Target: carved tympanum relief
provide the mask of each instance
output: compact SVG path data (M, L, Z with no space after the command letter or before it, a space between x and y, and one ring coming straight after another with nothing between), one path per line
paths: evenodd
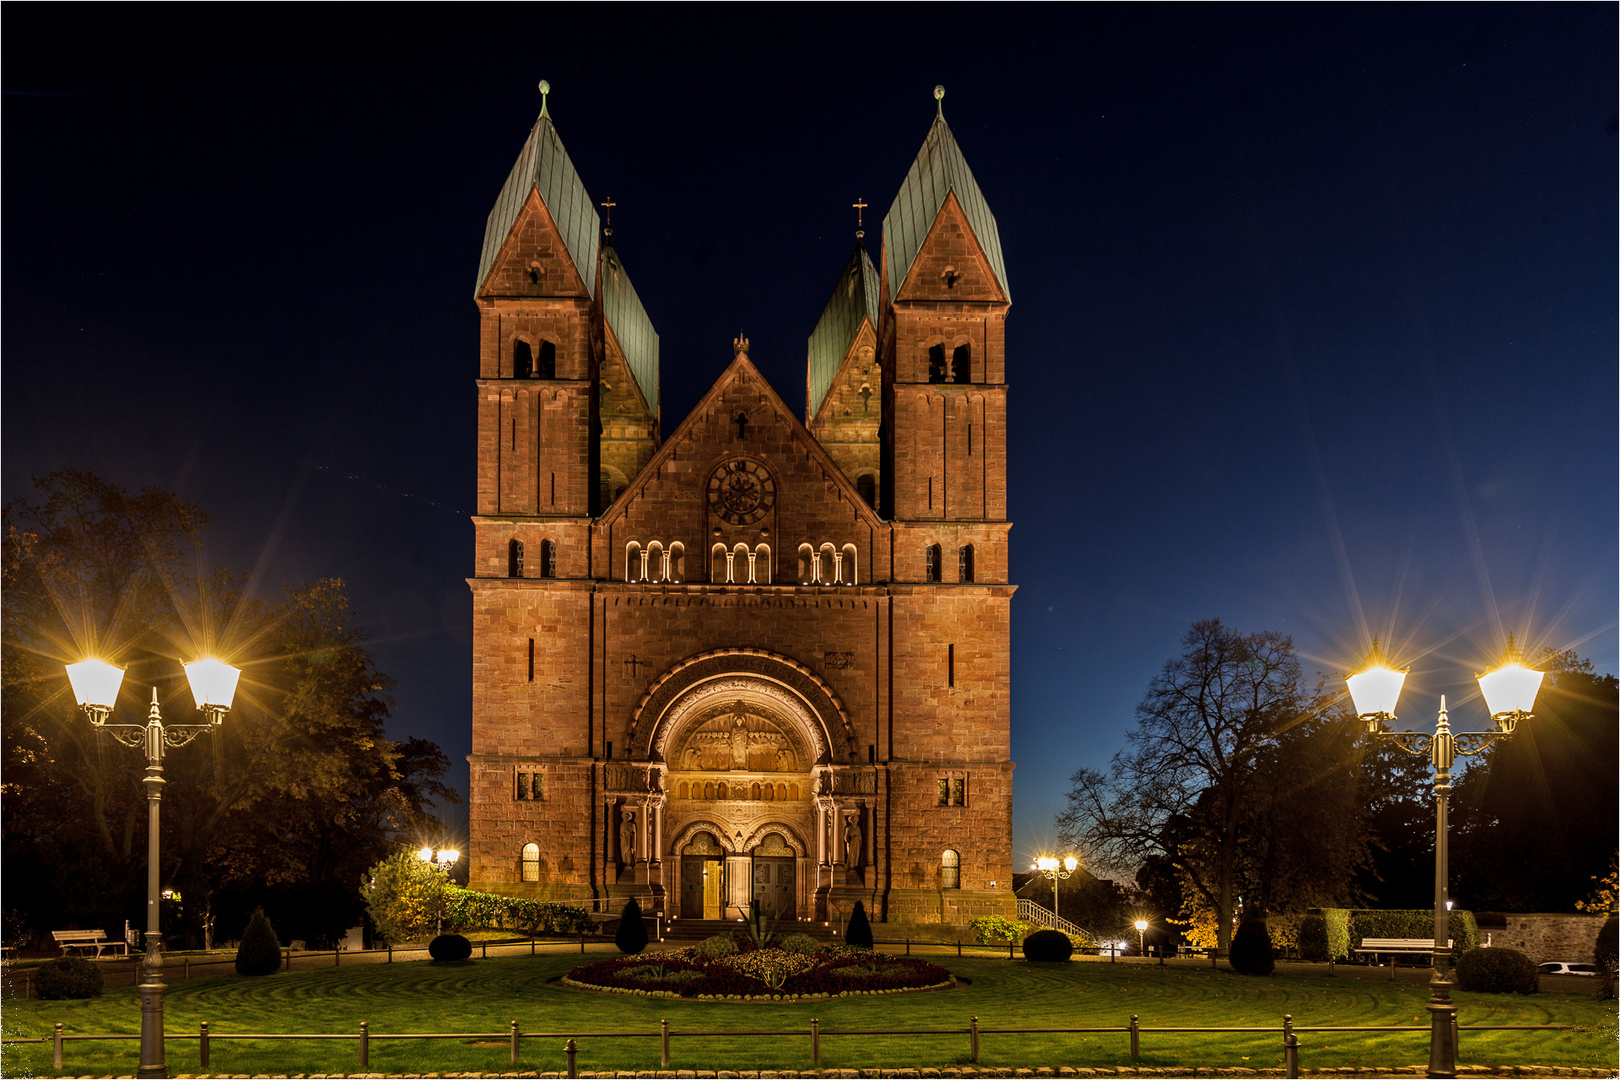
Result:
M739 700L710 708L688 728L677 751L670 759L674 767L684 771L800 772L804 770L802 749L779 722L762 714L763 710L751 703Z

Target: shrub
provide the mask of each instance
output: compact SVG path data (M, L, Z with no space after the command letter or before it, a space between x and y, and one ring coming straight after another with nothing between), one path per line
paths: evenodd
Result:
M1328 941L1328 960L1344 960L1350 958L1349 910L1341 908L1324 908L1319 910L1325 921Z
M643 951L648 943L648 936L640 907L636 898L632 896L626 902L621 913L617 930L615 934L615 944L622 953L634 955Z
M783 937L778 946L784 951L793 954L812 954L820 950L820 943L808 935L801 933L792 933Z
M591 930L594 924L588 911L569 905L479 892L460 888L453 883L446 883L445 925L456 930L471 928L513 929L528 933L574 934Z
M1054 929L1042 929L1031 934L1022 941L1022 950L1026 960L1033 962L1060 962L1069 960L1073 951L1073 945L1068 935Z
M434 961L464 961L470 958L472 947L470 940L459 934L443 934L435 937L429 944L429 953Z
M269 920L261 908L255 910L243 932L235 960L237 974L247 976L260 976L272 974L281 969L282 955L279 940Z
M1524 953L1508 948L1494 947L1470 950L1456 964L1457 984L1461 990L1489 993L1512 993L1535 994L1539 989L1537 966Z
M1273 950L1265 918L1251 918L1244 921L1239 927L1232 940L1230 956L1230 963L1233 970L1239 974L1257 976L1267 976L1273 973L1275 965Z
M976 937L979 944L1013 943L1022 941L1030 931L1030 927L1026 924L999 916L983 916L972 919L969 925Z
M1620 958L1617 954L1617 919L1615 915L1610 915L1601 926L1595 942L1593 960L1594 964L1604 971L1613 972Z
M871 927L862 901L857 900L845 933L845 943L851 947L871 949L874 942Z
M1301 958L1307 961L1321 962L1329 959L1329 941L1327 920L1323 915L1309 914L1302 917L1299 923L1297 937L1297 945Z
M717 960L736 953L738 949L737 943L730 933L725 933L708 938L694 946L697 953L709 960Z
M1288 951L1298 947L1298 937L1301 915L1297 913L1274 913L1267 916L1266 921L1268 935L1275 955L1286 955Z
M101 996L103 986L103 975L97 966L85 958L74 956L64 956L41 965L36 971L34 985L37 997L48 1000L79 999Z
M360 890L373 922L384 938L395 944L420 939L433 932L442 909L450 916L446 921L455 930L463 925L454 911L447 909L451 884L446 873L437 866L424 861L413 851L401 850L371 867L362 878Z

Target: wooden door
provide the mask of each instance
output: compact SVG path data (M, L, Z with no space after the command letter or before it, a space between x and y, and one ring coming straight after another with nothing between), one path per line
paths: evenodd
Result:
M753 862L753 898L758 901L761 912L773 919L789 919L795 917L795 860L791 858L756 857Z
M703 919L718 919L722 917L722 896L721 883L723 862L719 859L705 859L703 863L704 876L703 897Z
M709 861L700 857L683 856L681 863L681 895L679 915L683 918L691 918L700 919L705 917L705 876L704 871Z

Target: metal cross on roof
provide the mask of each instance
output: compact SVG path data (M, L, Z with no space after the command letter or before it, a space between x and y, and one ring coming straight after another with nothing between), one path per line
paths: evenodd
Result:
M611 221L611 209L617 205L609 196L606 200L599 204L607 211L606 218L606 224L603 231L604 236L612 236Z
M858 215L858 227L856 235L858 239L864 238L863 217L862 211L869 206L859 196L856 203L852 204L852 207L857 209Z

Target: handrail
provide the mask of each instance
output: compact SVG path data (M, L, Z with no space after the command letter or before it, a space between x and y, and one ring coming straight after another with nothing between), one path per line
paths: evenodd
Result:
M1019 898L1017 902L1017 916L1019 921L1038 924L1050 928L1059 930L1072 936L1078 936L1090 940L1096 940L1095 935L1077 924L1056 914L1030 899Z

